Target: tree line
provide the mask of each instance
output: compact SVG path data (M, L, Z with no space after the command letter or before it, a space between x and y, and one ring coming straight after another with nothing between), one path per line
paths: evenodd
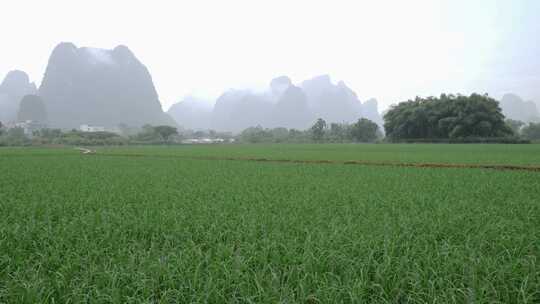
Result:
M333 123L327 124L325 120L319 119L308 130L301 130L282 128L266 129L259 126L247 128L235 137L230 133L219 132L212 130L186 130L164 125L158 126L146 125L140 128L129 128L123 124L119 128L120 134L106 131L92 132L84 132L79 130L43 129L33 131L30 135L25 133L25 129L16 127L8 129L0 127L0 146L46 145L51 144L78 145L118 145L141 144L173 144L182 143L184 139L220 139L227 142L233 139L237 142L252 143L269 143L346 142L373 142L383 137L382 133L376 123L362 117L354 124L340 123Z
M20 128L5 129L0 122L0 145L62 144L83 145L169 144L180 143L186 138L212 138L235 139L239 142L254 143L283 143L332 142L336 143L347 142L374 142L378 141L397 142L488 142L519 143L529 140L540 141L540 123L525 123L505 118L497 101L487 95L473 94L469 96L443 94L438 97L416 98L392 106L384 116L384 134L377 124L365 118L361 118L353 123L328 123L322 118L317 119L311 127L305 130L278 128L269 129L258 126L247 128L236 136L211 130L204 131L182 130L168 126L153 126L147 125L140 128L130 128L124 125L119 126L121 135L110 132L84 132L76 130L65 131L58 129L44 129L33 131L30 137Z
M527 124L527 123L517 120L509 119L504 120L507 124L518 137L528 140L535 141L540 141L540 123L531 122Z
M308 129L304 130L281 128L277 128L267 129L260 126L247 128L240 133L237 138L240 142L253 143L308 143L312 142L323 143L368 142L375 142L383 137L382 132L377 124L365 118L361 118L356 122L352 124L346 123L332 123L328 124L324 119L320 118Z
M0 146L14 146L59 144L60 145L85 145L89 146L104 145L152 144L162 144L171 143L178 134L177 128L166 126L152 126L148 125L144 126L137 132L132 135L121 135L117 133L105 131L91 132L85 132L75 129L67 131L59 129L54 129L46 128L32 131L32 134L25 134L25 129L18 127L5 129L0 126Z

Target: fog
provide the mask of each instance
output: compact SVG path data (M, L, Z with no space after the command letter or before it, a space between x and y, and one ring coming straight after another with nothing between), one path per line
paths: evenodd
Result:
M279 1L162 1L158 3L131 1L111 1L99 0L85 3L65 0L45 1L22 0L5 3L0 13L2 48L0 55L0 80L13 70L22 70L28 74L30 81L40 86L52 51L59 42L71 42L86 49L96 63L115 63L108 51L119 45L126 45L149 71L159 102L164 110L185 99L196 100L207 105L195 107L205 123L192 122L195 127L220 125L214 114L203 113L216 110L208 107L232 90L250 93L248 98L274 114L278 97L271 95L270 80L285 74L294 86L302 89L307 96L307 107L310 113L300 120L326 115L332 120L350 120L339 113L346 111L357 117L361 110L338 109L326 103L317 104L317 100L302 83L323 75L329 75L337 88L342 80L353 100L361 104L372 98L377 99L380 112L392 104L417 96L438 95L443 92L468 94L474 92L487 93L498 99L508 93L518 94L523 100L539 103L540 99L540 64L537 58L540 53L540 22L536 15L540 10L540 1L517 1L491 0L467 1ZM281 122L277 119L266 123L271 127Z

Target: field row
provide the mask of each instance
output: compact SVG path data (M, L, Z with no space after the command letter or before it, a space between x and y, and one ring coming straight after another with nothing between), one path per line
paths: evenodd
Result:
M193 158L241 158L283 160L314 160L379 162L402 163L441 163L487 165L501 165L540 166L540 144L520 145L486 144L262 144L258 145L192 145L120 147L99 147L93 148L100 154L166 156ZM81 153L69 146L62 149L36 148L0 148L0 156L41 156L62 154L67 155L73 155Z
M341 161L387 162L408 163L439 163L501 165L540 165L540 145L515 145L481 144L468 145L454 144L307 144L299 145L275 144L273 145L228 145L206 146L189 145L185 146L157 147L97 148L98 152L109 154L133 154L192 157L212 157L223 158L227 157L240 158L259 158L283 160L318 160Z

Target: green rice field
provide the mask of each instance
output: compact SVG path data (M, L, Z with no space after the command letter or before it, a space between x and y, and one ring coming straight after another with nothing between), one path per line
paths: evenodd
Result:
M540 303L540 171L522 169L540 167L540 145L352 144L277 145L247 145L95 147L96 154L84 155L72 148L0 148L0 303ZM401 167L401 163L414 164L434 163L464 165L458 168ZM470 168L465 165L519 165L519 170ZM343 162L355 160L363 164L349 165ZM390 164L386 166L370 165L370 162Z

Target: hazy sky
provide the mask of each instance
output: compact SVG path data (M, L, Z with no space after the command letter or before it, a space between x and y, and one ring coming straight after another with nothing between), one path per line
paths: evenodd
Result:
M51 51L58 42L69 41L81 46L112 48L120 44L127 45L149 69L165 109L188 94L214 98L228 88L263 88L276 76L289 75L295 83L319 74L330 74L334 81L343 80L363 99L375 96L384 106L419 95L429 95L444 92L487 92L496 97L510 90L529 99L540 97L540 0L498 0L354 1L234 0L150 1L6 0L0 4L0 78L12 69L25 70L36 83L40 83Z

